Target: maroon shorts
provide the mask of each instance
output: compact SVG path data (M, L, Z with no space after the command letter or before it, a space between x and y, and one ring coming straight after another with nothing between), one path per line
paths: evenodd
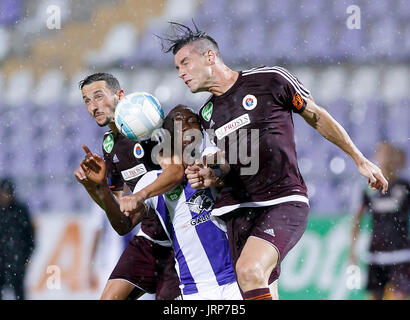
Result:
M220 217L227 223L227 231L230 249L233 265L235 265L248 238L252 236L263 239L271 243L275 247L279 254L279 260L269 279L269 284L278 279L280 272L280 264L287 254L301 238L306 228L308 219L309 207L306 203L300 202L286 202L274 206L254 208L241 208Z
M180 296L179 279L175 269L174 253L172 248L163 246L156 244L141 236L134 236L122 254L117 264L108 280L120 279L125 280L133 284L138 288L148 293L156 293L156 300L173 300Z

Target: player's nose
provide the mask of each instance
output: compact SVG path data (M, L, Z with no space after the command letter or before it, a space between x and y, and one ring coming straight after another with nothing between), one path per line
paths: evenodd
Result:
M94 112L98 111L98 104L95 102L91 102L90 105L90 109L92 113L96 113Z
M182 79L184 80L184 78L186 74L186 73L181 67L178 71L178 76Z

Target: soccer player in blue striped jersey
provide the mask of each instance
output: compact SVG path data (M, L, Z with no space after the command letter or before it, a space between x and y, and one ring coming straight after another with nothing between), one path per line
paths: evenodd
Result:
M187 181L170 192L145 200L146 208L155 210L171 240L175 252L176 268L180 278L182 295L184 299L242 299L240 291L236 281L229 250L229 245L223 224L210 215L216 198L215 192L209 188L202 190L194 190ZM200 133L200 126L199 117L192 111L180 105L172 110L164 121L164 129L168 130L172 136L180 136L174 124L174 120L182 122L182 132L192 129ZM134 193L155 181L162 171L157 169L144 175L134 189ZM191 138L181 135L182 141L182 151L193 142Z
M110 209L110 215L123 216L123 210L128 215L129 223L133 226L137 225L146 212L152 211L157 214L172 243L175 254L176 267L178 272L183 299L188 300L241 300L242 296L235 275L230 254L229 245L223 222L216 218L211 216L211 212L216 196L215 191L210 189L194 190L186 180L171 191L145 200L144 205L140 205L133 211L120 207L113 197L104 197L106 211ZM177 135L182 137L182 150L196 142L191 138L184 140L185 135L177 131L179 127L173 124L180 121L182 133L192 129L200 132L200 124L199 117L190 108L180 105L170 111L165 119L163 127L171 133L171 137ZM145 174L136 185L133 193L136 194L157 179L162 170L155 170ZM102 185L105 193L111 191ZM103 163L101 170L105 170Z

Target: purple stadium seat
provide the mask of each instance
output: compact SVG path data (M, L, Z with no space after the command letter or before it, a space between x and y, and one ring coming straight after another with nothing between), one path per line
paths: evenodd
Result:
M22 18L22 13L23 9L21 0L3 0L1 1L0 2L0 25L12 25L14 24Z

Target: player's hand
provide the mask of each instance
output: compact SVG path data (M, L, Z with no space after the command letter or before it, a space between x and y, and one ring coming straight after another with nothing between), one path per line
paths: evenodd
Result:
M186 168L185 173L189 183L193 189L204 189L212 186L216 183L218 178L215 176L214 172L211 168L204 166L200 164L195 164Z
M362 162L358 165L358 170L360 174L367 178L368 178L368 183L373 190L377 190L382 189L382 193L385 195L388 189L388 182L384 176L383 175L381 169L370 161L368 159L364 158Z
M88 179L84 171L80 165L74 172L75 177L79 183L81 183L84 187L88 189L94 187L95 187L96 184L92 181Z
M118 202L120 206L120 210L127 216L131 218L136 214L138 213L145 212L147 208L146 207L144 200L145 200L138 192L134 194L129 195L119 198Z
M106 174L106 165L103 159L97 154L92 154L88 147L85 145L82 146L86 154L83 161L81 161L80 166L83 171L83 173L88 180L93 182L96 184L101 184L104 182Z

